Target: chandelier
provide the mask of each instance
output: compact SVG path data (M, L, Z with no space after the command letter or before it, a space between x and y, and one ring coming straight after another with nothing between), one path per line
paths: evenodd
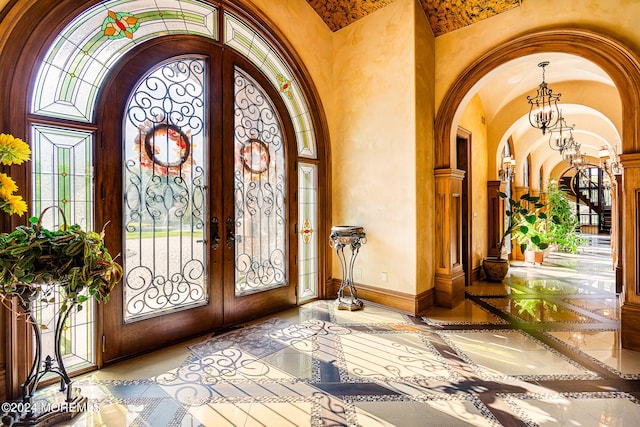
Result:
M563 160L576 169L579 170L585 166L585 154L580 151L581 145L572 138L571 138L568 145L561 153Z
M515 170L516 162L515 158L509 155L504 155L503 153L501 167L498 173L500 180L509 182L513 180L515 175Z
M567 126L565 119L562 115L561 111L557 123L554 127L549 129L550 134L549 141L549 145L551 149L562 152L566 148L571 144L573 140L573 136L572 131L574 130L574 126Z
M534 97L527 96L527 100L530 105L529 120L532 127L542 130L543 136L546 132L546 130L555 126L559 120L560 114L557 104L560 98L561 94L554 94L545 81L545 67L550 64L547 60L538 64L542 69L542 81L538 88L536 96Z

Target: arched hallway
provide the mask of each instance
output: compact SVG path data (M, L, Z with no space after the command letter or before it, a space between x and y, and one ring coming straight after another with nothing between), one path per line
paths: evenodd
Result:
M413 426L434 425L459 426L634 425L640 414L640 353L620 348L619 329L620 309L607 239L599 237L577 255L550 253L541 266L514 262L504 283L479 281L468 287L466 300L455 309L434 308L421 319L366 303L363 311L338 311L332 301L317 301L217 336L208 336L97 371L77 379L76 383L90 399L89 411L74 419L73 425L104 423L111 425L155 425L161 419L179 425L392 425Z

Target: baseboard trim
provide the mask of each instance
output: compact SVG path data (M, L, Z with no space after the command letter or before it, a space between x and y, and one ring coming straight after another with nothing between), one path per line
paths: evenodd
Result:
M622 348L636 351L640 351L640 305L638 304L626 302L622 305L620 318L621 324L621 340Z
M413 315L418 315L435 305L435 289L433 288L423 292L417 295L413 295L401 292L369 286L364 284L355 283L358 298L364 300L380 305L395 309ZM327 286L327 295L337 295L341 283L340 279L333 278L328 281Z
M483 277L483 275L482 266L477 266L477 267L471 270L471 281L473 282L481 280Z

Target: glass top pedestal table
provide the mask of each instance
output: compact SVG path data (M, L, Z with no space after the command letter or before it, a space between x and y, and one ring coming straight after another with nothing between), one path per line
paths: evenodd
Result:
M351 311L363 309L363 302L357 298L357 291L353 283L353 271L355 260L362 244L366 243L366 236L362 227L354 226L334 226L331 228L330 241L330 246L335 249L341 264L342 270L342 281L339 289L337 303L338 309ZM347 263L344 251L344 246L349 246L351 251L350 261ZM348 291L349 296L345 296L345 291Z

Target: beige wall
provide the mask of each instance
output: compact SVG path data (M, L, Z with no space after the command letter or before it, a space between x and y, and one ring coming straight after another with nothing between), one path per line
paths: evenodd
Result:
M428 21L418 2L416 0L415 27L415 80L416 84L415 93L416 117L416 188L417 192L416 215L416 233L417 243L416 252L417 274L416 295L433 288L434 266L434 222L435 218L434 205L435 191L433 163L433 140L435 109L435 39Z
M364 225L368 241L360 252L354 276L356 282L412 294L416 294L416 129L414 19L416 4L413 0L399 0L335 33L334 43L333 78L335 107L328 116L332 142L332 170L333 222L337 225ZM334 261L332 275L340 278L340 265Z
M487 187L488 173L487 136L486 115L480 98L476 95L471 100L463 112L460 122L460 126L471 132L471 140L473 153L471 182L472 186L470 190L471 198L472 236L472 269L480 267L482 259L488 255L488 237L487 233L488 215L487 210L488 202Z
M259 8L275 25L277 29L300 57L302 64L310 74L318 92L323 107L328 114L334 104L333 99L333 76L332 71L333 43L333 34L306 0L246 0Z
M489 155L488 172L488 179L497 179L497 163L500 157L495 154L501 152L503 146L508 138L512 135L515 147L523 147L519 137L526 141L526 150L531 150L532 158L532 169L536 177L541 165L547 173L562 161L558 153L549 149L549 133L534 140L520 132L513 133L512 125L529 111L528 104L524 101L528 93L523 93L504 106L492 120L488 122L488 151ZM599 111L608 113L607 118L617 130L618 135L613 135L610 129L602 128L599 135L609 136L609 142L615 145L622 131L622 109L620 97L617 90L614 86L591 82L585 85L579 81L554 83L554 88L562 93L563 104L587 104ZM519 166L523 165L529 152L524 150L516 150L517 160ZM520 166L516 175L515 185L524 185ZM577 129L582 128L573 115L568 124L573 125L578 123ZM585 149L587 141L576 132L576 135ZM602 143L601 142L591 147L593 154ZM534 179L534 189L538 189L538 180Z

